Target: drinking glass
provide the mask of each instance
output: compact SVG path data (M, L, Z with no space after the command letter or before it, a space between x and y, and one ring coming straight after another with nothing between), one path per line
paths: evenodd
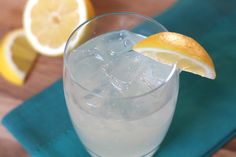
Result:
M179 73L175 65L172 66L159 63L133 51L132 46L139 41L150 35L161 32L168 31L162 25L153 19L136 13L118 12L104 14L93 18L83 23L72 33L66 45L64 56L64 76L63 74L65 96L67 105L73 125L78 135L84 146L91 156L96 157L147 157L152 156L157 151L167 132L171 122L175 109L179 85Z

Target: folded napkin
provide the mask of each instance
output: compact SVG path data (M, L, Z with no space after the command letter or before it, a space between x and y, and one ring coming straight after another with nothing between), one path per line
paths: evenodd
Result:
M196 39L208 50L214 61L216 66L217 78L213 81L190 74L186 73L181 74L180 90L177 107L174 117L173 122L165 139L159 150L155 155L157 157L192 157L209 156L236 134L236 7L236 0L180 0L171 8L159 16L155 18L168 28L168 30L178 32L191 36ZM31 155L35 157L84 157L89 156L84 149L77 136L72 126L65 103L61 79L51 86L37 95L28 100L5 116L2 122L5 126L16 138Z

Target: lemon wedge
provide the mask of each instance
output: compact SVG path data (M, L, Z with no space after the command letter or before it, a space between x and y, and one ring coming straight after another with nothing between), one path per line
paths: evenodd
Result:
M170 32L162 32L150 36L144 39L133 46L133 50L162 63L167 64L176 64L180 70L189 72L211 79L215 79L216 75L214 65L212 60L205 49L195 40L187 36L178 33Z
M42 54L50 56L55 56L62 55L63 53L66 42L73 30L82 23L94 16L94 10L90 1L91 0L28 0L24 12L23 19L23 23L27 38L34 48ZM86 29L83 29L83 31L80 31L79 37L83 39L86 35Z
M24 81L32 66L37 56L37 53L32 47L29 43L25 36L24 30L20 29L11 32L6 35L3 39L0 46L0 71L3 77L7 80L16 85L23 85Z

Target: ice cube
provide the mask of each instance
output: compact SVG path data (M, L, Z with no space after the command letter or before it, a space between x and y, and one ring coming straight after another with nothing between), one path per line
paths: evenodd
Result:
M144 38L140 35L135 34L126 30L117 31L108 33L96 37L88 41L81 45L70 54L69 64L69 68L75 79L80 85L91 91L108 96L108 97L113 97L115 95L128 96L126 97L142 94L151 90L155 88L161 84L166 77L164 72L169 70L161 70L167 68L161 64L133 51L132 50L132 46L136 43ZM105 83L109 85L103 87L105 92L100 92L95 89L102 87L100 86ZM106 94L110 92L109 96Z

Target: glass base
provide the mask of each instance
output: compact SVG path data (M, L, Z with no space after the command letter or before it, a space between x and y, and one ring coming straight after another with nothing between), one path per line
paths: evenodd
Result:
M140 157L152 157L159 148L159 146L155 148L148 153Z
M157 147L155 148L148 153L144 155L140 156L141 157L152 157L159 148L160 147ZM101 156L100 156L91 151L87 149L88 153L92 156L90 157L103 157Z

